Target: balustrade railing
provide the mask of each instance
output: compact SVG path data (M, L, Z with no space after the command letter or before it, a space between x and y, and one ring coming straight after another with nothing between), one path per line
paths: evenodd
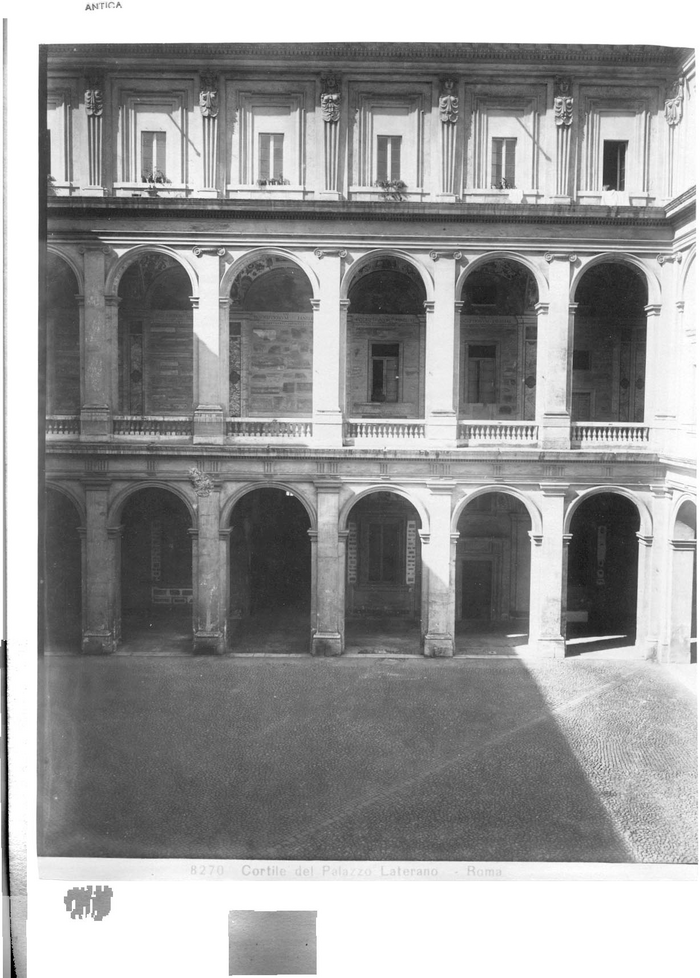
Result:
M313 434L313 424L311 420L290 418L284 419L236 418L227 418L226 423L226 435L237 440L243 439L262 440L301 440L310 439Z
M191 437L193 432L193 422L192 417L184 416L122 416L113 416L113 435L161 437Z
M573 448L592 448L599 449L609 446L618 449L622 447L642 448L649 444L649 428L643 424L635 423L625 423L603 422L599 423L579 422L571 425L571 443Z
M423 421L409 419L355 420L351 419L346 422L345 431L346 440L353 441L374 441L405 442L425 439L425 425Z
M46 435L80 435L80 417L71 415L51 415L46 417Z
M458 440L461 445L473 446L480 445L537 446L539 429L537 424L527 421L506 422L502 421L459 421L458 426Z

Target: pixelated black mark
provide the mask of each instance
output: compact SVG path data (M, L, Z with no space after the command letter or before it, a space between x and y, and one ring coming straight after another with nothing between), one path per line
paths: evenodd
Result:
M87 919L88 916L97 921L101 920L109 914L111 908L112 888L108 886L96 886L93 894L93 886L86 887L74 887L69 890L64 898L64 903L72 918Z

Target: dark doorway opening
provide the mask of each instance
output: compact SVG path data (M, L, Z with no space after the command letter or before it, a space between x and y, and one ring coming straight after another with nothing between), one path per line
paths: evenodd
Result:
M122 643L133 652L176 654L191 650L193 589L192 584L192 566L191 519L185 504L173 493L161 488L147 488L134 493L125 504L122 517L123 529L121 553Z
M582 502L573 516L570 529L571 537L568 549L567 596L567 655L613 648L626 648L634 645L636 640L639 542L637 536L640 526L639 512L631 500L617 493L600 493Z
M248 493L234 508L231 520L230 559L230 608L229 635L234 651L251 652L308 653L310 649L311 561L310 521L306 508L291 491L275 488L265 488Z
M523 503L508 493L490 492L477 497L465 507L459 518L455 574L456 650L458 654L516 654L514 649L526 645L528 640L531 548L529 533L532 519Z
M44 592L44 647L46 652L79 652L81 645L82 622L81 543L79 531L81 523L78 511L73 503L62 492L48 488L45 497Z

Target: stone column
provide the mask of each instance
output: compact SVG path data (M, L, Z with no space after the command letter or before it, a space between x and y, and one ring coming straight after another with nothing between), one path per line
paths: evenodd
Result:
M565 655L564 614L566 598L566 580L564 524L564 503L568 484L540 484L542 496L540 501L543 523L542 536L531 533L532 548L531 561L530 622L529 645L530 651L542 656L561 658Z
M222 587L220 516L220 486L216 486L210 476L197 469L191 469L190 473L197 495L197 525L193 551L193 605L193 653L198 654L222 654L225 650L225 626Z
M451 480L427 483L430 493L430 534L420 533L423 543L422 552L424 591L422 597L424 628L423 651L425 656L446 657L454 655L455 613L455 541L451 532L452 498L456 483Z
M672 603L672 553L669 546L671 509L673 500L673 491L662 485L651 485L651 501L653 536L644 537L640 531L637 535L640 542L639 551L637 625L637 646L647 657L668 661L670 636L669 632L670 610Z
M333 480L317 480L315 484L317 495L317 516L316 569L315 573L316 587L315 605L316 619L312 639L312 654L316 656L332 656L342 654L342 621L344 617L344 568L341 564L341 549L338 523L340 482Z
M193 297L194 371L194 410L193 443L223 444L225 406L222 402L220 307L219 298L220 262L225 253L225 248L194 247L193 251L198 260L199 296Z
M657 624L655 627L655 617L658 622L658 609L654 607L658 597L663 603L663 595L654 595L653 586L654 576L652 572L653 554L653 537L644 535L640 531L636 534L639 543L638 552L636 626L635 635L635 647L647 658L654 658L657 652L658 644Z
M342 262L347 256L346 250L330 250L316 249L317 266L320 282L320 300L312 300L313 317L313 443L319 447L341 447L343 443L343 419L341 401L341 373L344 368L344 357L340 356L343 342L341 324L340 284L342 272Z
M461 252L444 252L431 251L430 256L434 263L435 285L435 303L426 302L425 406L426 440L454 446L457 435L457 385L459 354L459 311L462 303L455 303L456 264L462 257Z
M112 317L108 316L105 293L105 262L108 249L99 248L87 249L83 250L84 260L84 288L82 346L83 388L81 411L81 440L94 441L106 441L110 439L112 431L113 392L112 388L113 374L112 363L116 347L115 339L109 334Z
M539 426L540 446L545 449L564 450L570 448L570 380L573 330L573 310L570 305L569 298L572 265L578 259L575 254L561 254L547 253L544 257L550 266L549 275L550 282L549 303L536 305L538 316L537 349L537 380L536 415Z
M83 623L82 652L88 654L107 654L115 651L118 640L120 629L116 623L118 619L119 577L118 557L121 528L110 529L107 524L110 483L108 479L92 479L84 483L86 514L85 527L81 529L83 556Z

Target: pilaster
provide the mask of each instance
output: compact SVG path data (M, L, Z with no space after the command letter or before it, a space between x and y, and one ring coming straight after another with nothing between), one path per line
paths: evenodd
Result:
M193 443L222 444L224 439L224 406L222 402L220 309L219 298L220 265L226 249L220 247L194 247L193 251L197 259L197 270L199 282L199 296L192 297L194 345L194 406Z
M330 480L316 480L317 506L316 563L314 578L316 583L315 605L316 618L312 636L312 655L317 656L329 656L340 655L343 649L344 591L344 546L341 542L338 528L340 481Z
M452 480L440 480L427 483L430 494L430 533L421 532L424 590L422 597L424 626L423 651L425 656L438 657L454 656L455 632L455 598L454 593L456 538L451 532L452 498L456 483Z
M312 300L313 318L313 433L314 445L321 447L341 447L343 442L343 420L341 404L341 376L344 360L344 323L346 304L341 312L340 287L343 261L348 257L345 249L325 250L318 248L315 253L320 284L320 298Z
M112 308L116 312L117 297L105 297L104 293L107 248L87 248L83 250L84 268L84 282L82 344L82 367L81 440L94 441L108 441L112 433L113 389L113 364L116 353L115 335L110 335L113 324ZM108 316L108 302L111 308Z
M564 615L566 603L566 558L564 528L564 507L568 484L551 483L540 485L541 494L540 503L543 524L541 536L530 532L532 545L531 560L531 574L529 652L545 657L563 658L565 654Z
M569 299L572 266L578 260L576 254L547 252L544 257L549 265L549 302L545 304L539 303L536 307L538 318L537 347L537 382L536 415L540 430L540 444L543 449L564 450L570 448L570 393L571 357L573 326L573 311Z
M193 569L195 573L193 627L193 653L198 654L222 654L225 650L225 621L222 594L220 518L220 488L208 474L194 470L191 474L197 496L197 522L195 542L193 549Z
M84 481L85 503L85 527L81 528L83 575L83 632L81 649L84 654L107 654L115 651L119 639L120 627L118 623L119 593L119 552L121 528L108 528L108 505L110 486L110 479L92 479Z
M426 303L425 417L426 423L426 440L454 446L457 436L457 384L459 353L459 309L462 305L455 302L456 263L462 259L461 252L445 252L431 251L430 256L434 263L435 297L434 303Z

